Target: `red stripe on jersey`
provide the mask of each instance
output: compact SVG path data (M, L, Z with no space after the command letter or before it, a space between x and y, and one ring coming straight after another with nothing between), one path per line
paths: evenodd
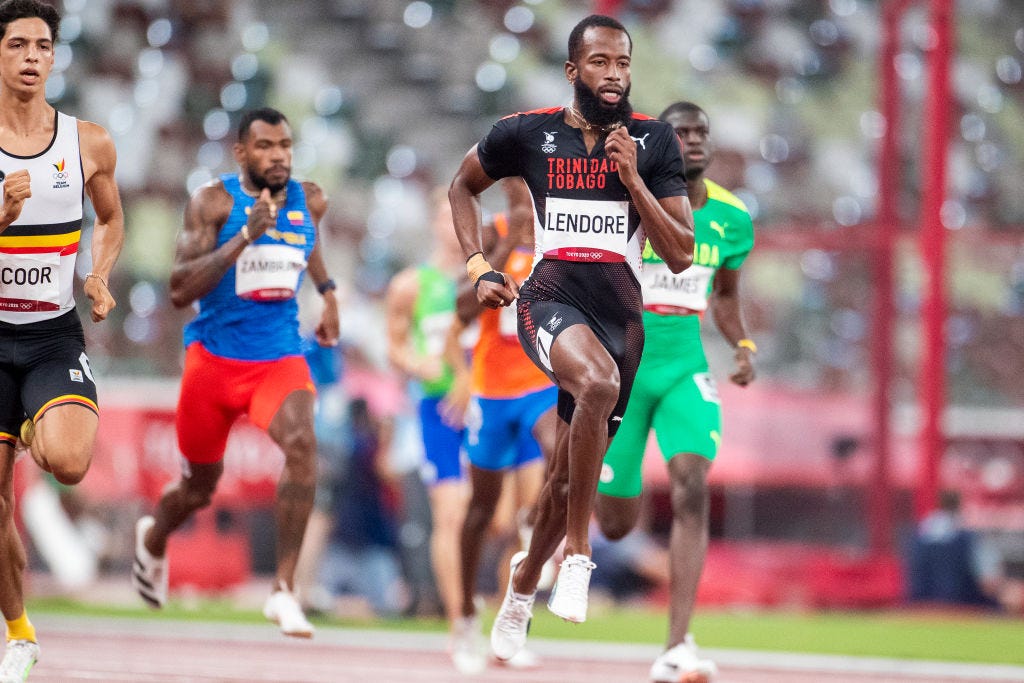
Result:
M531 110L524 112L518 112L504 116L501 120L521 115L540 114L553 114L563 110L565 107L557 106L559 107L554 107Z
M564 261L589 262L625 262L625 255L597 248L579 247L566 247L547 251L544 253L544 257Z
M68 255L77 253L78 249L78 242L62 247L44 246L22 247L0 247L0 253L19 254L44 253L58 253L61 255Z

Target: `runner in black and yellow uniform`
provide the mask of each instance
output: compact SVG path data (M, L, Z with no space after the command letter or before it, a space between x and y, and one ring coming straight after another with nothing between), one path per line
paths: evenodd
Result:
M640 510L641 468L649 431L653 429L670 470L674 516L670 552L672 577L669 648L652 666L652 681L707 681L716 672L714 663L698 658L688 628L707 543L707 498L706 475L721 443L721 412L717 389L706 360L700 337L701 315L710 308L720 332L736 349L737 368L730 379L743 386L753 379L752 355L757 347L747 338L740 313L738 286L741 265L753 247L754 234L750 213L736 196L702 176L712 156L707 114L691 103L674 103L660 117L672 125L683 144L689 193L694 210L695 244L693 265L681 274L672 274L652 249L645 249L643 279L645 343L641 362L623 421L605 456L596 509L601 528L610 539L622 538L635 524Z

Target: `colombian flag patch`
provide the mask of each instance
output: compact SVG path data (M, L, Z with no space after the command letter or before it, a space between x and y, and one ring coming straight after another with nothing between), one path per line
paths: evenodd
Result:
M303 212L299 210L291 210L293 211L288 211L286 215L287 219L291 225L296 226L302 225L304 223L305 217Z

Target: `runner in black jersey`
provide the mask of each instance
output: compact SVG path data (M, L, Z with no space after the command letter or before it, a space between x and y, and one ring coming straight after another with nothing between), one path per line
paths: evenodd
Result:
M585 621L590 570L588 530L602 458L610 436L621 419L643 347L642 310L638 273L645 237L674 273L684 270L692 262L693 220L686 195L680 147L669 125L632 113L629 103L631 38L622 25L610 17L593 15L580 22L571 33L565 75L575 89L574 105L513 115L498 121L488 135L466 155L449 191L456 227L481 304L491 307L508 305L519 295L519 335L524 348L560 387L557 449L538 503L537 523L528 554L513 557L509 588L491 634L492 648L499 659L509 659L523 646L540 570L565 535L565 558L548 608L569 621ZM536 249L534 271L519 291L512 280L492 270L481 253L478 195L497 179L521 175L530 187L536 209Z

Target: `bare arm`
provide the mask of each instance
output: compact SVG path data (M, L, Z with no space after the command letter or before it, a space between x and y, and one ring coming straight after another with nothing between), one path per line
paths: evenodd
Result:
M91 272L95 277L87 277L82 288L92 302L91 317L94 322L104 320L116 304L108 288L109 277L124 243L124 215L115 178L116 152L113 142L105 129L93 123L80 121L78 125L86 190L96 214L91 247L93 263Z
M312 283L318 288L330 280L323 257L319 232L320 223L327 210L327 198L319 186L311 182L303 182L306 198L306 204L316 231L316 240L308 261L307 270ZM340 323L336 291L332 288L323 292L322 297L324 307L316 332L317 341L322 346L336 346L340 335Z
M440 376L443 367L440 359L430 359L421 357L412 347L412 329L414 308L419 287L416 269L409 268L400 272L393 277L388 288L385 302L388 350L388 358L393 367L408 376L417 379L432 379Z
M466 259L477 253L482 253L481 218L479 195L495 182L483 170L474 145L467 153L449 189L449 194L455 230ZM478 301L483 305L492 308L509 305L518 295L518 287L509 284L509 278L505 278L505 284L484 280L476 281Z
M619 128L608 134L605 146L608 158L618 164L620 178L629 191L651 244L657 254L662 258L673 273L681 272L690 266L693 258L694 240L694 227L692 211L687 197L668 197L656 200L638 173L636 159L636 145L625 128Z
M739 289L740 270L722 268L716 273L713 288L713 295L709 303L712 314L717 327L725 339L735 350L736 369L730 376L730 380L741 386L745 386L754 380L755 374L753 363L753 353L751 349L736 344L747 336L741 313Z

